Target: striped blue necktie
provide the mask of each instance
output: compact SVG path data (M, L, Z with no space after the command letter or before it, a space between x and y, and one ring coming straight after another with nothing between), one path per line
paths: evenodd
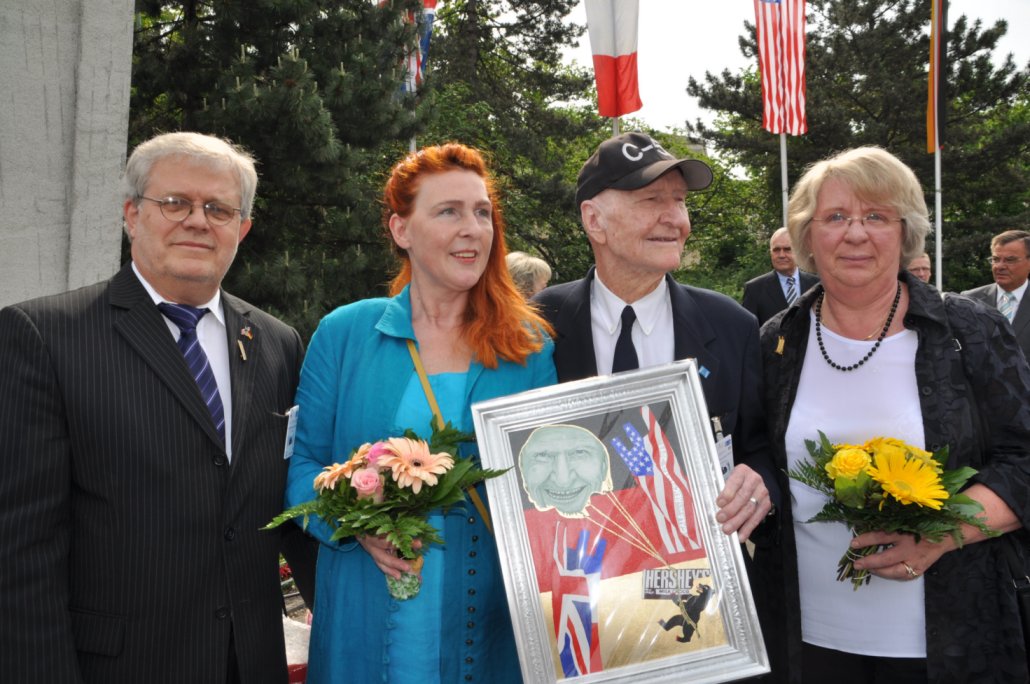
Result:
M180 350L183 354L188 367L197 384L202 397L210 412L216 428L224 443L224 410L216 381L207 356L199 342L196 331L196 327L199 321L210 310L196 308L184 305L165 303L160 303L157 308L180 329L181 334L177 343Z
M1016 310L1016 304L1015 295L1011 292L1003 292L1000 298L999 309L1002 314L1008 319L1010 323L1013 322Z
M795 285L795 279L793 275L786 278L787 287L786 300L788 305L792 304L796 300L798 295Z

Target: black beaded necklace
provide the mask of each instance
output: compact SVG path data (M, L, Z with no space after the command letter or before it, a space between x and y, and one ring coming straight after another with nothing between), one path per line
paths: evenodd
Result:
M821 333L821 310L826 292L821 293L815 305L816 336L819 348L826 363L836 370L846 372L852 371L860 367L873 356L885 338L895 315L900 301L901 291L901 285L899 281L894 300L883 328L872 349L858 362L849 366L842 366L832 361L826 350Z

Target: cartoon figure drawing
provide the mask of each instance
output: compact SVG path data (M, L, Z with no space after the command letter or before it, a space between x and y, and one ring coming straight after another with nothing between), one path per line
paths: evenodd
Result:
M699 584L695 589L696 593L681 594L678 598L672 599L679 609L679 613L667 620L659 620L658 624L666 631L679 627L682 629L682 634L675 639L681 643L688 643L696 633L700 639L700 633L698 629L698 622L711 597L711 587L706 584Z
M519 464L523 485L530 500L538 510L545 511L553 508L562 516L570 518L588 517L587 507L593 494L612 492L609 455L603 443L588 430L572 425L548 425L539 428L532 433L520 451Z

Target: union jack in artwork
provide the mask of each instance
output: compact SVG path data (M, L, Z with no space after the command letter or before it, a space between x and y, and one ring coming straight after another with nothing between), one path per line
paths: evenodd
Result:
M643 437L631 423L626 423L624 427L629 447L618 436L609 440L613 448L636 478L639 486L650 501L655 522L667 553L681 553L688 547L693 550L700 549L702 545L694 514L694 509L690 487L668 439L649 408L645 406L640 408L642 420L647 427L647 434Z
M553 554L554 560L554 575L552 579L552 610L560 662L565 678L602 670L597 609L597 604L603 557L606 547L606 541L598 535L591 546L590 533L586 530L580 530L574 547L567 546L566 531L560 523L556 530Z

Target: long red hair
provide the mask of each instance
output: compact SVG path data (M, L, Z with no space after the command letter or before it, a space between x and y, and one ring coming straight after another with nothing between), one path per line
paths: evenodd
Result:
M412 214L421 178L425 176L455 170L473 171L484 181L492 209L493 243L483 275L470 290L462 337L478 361L488 368L497 368L498 358L522 364L529 354L539 351L543 345L543 333L552 334L551 327L517 289L506 266L505 227L495 183L480 152L473 148L457 143L448 143L443 145L427 147L408 155L394 166L384 189L383 224L389 236L389 219L394 213L405 219ZM394 243L394 250L400 260L400 270L390 284L390 295L396 295L411 282L411 265L407 252Z

